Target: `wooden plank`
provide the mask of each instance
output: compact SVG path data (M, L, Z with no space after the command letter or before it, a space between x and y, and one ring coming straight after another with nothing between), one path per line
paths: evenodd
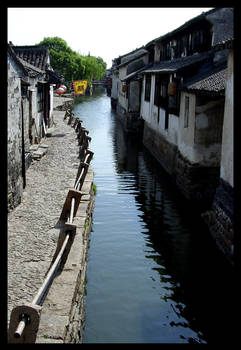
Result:
M73 217L75 216L78 209L79 204L81 199L82 194L83 193L79 191L74 189L69 189L69 191L65 200L65 201L60 217L61 220L66 220L69 212L70 212L71 206L71 200L74 196L75 200L75 204Z

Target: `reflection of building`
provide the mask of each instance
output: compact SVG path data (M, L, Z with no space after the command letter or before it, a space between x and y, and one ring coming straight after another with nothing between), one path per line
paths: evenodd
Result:
M142 233L145 237L145 258L149 259L151 267L153 260L156 264L153 269L160 276L160 304L171 303L178 318L173 322L170 313L166 322L170 322L170 327L188 327L197 332L195 338L189 341L213 341L219 336L221 328L226 335L226 340L232 334L234 322L232 315L237 300L233 297L233 288L231 287L233 280L232 270L213 243L207 227L192 204L176 191L169 176L157 163L144 148L138 146L131 134L124 133L118 121L116 121L113 137L118 173L123 175L123 178L127 178L129 174L133 174L130 178L136 180L121 187L122 191L126 190L134 196L138 209L138 215L142 223ZM226 318L231 320L227 326L220 315L225 315ZM223 303L220 310L220 304L224 300L229 301ZM122 176L117 176L121 184ZM226 283L222 283L225 275ZM217 327L213 328L213 321Z
M39 46L13 46L11 42L8 46L8 208L14 208L21 200L22 191L26 183L25 171L30 161L30 145L34 143L39 143L48 127L52 127L53 117L53 84L59 83L63 80L57 73L53 71L50 65L49 52L45 47Z

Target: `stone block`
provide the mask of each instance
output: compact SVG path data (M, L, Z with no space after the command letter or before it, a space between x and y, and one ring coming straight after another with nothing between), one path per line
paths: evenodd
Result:
M39 144L39 147L47 149L49 146L46 144Z
M46 133L46 137L51 137L54 131L54 128L50 128L48 129L47 129Z
M32 152L33 151L37 151L39 146L39 144L35 144L30 146L30 151Z

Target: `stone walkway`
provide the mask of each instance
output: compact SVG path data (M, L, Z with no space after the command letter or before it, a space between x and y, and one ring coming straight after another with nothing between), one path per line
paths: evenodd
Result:
M24 190L21 204L8 214L8 322L12 310L16 305L32 301L44 279L55 252L59 235L58 222L69 187L73 187L79 164L78 153L79 149L75 131L72 127L67 124L63 119L65 112L54 110L54 118L55 126L51 137L42 140L43 144L48 145L48 152L39 160L34 160L27 171L26 178L26 187ZM54 100L55 107L60 100L57 96ZM62 96L61 103L66 100Z

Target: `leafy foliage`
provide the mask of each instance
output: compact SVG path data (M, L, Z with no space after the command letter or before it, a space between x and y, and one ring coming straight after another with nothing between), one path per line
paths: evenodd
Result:
M103 78L105 74L106 68L106 64L101 57L97 57L89 55L82 55L74 51L67 45L66 41L58 37L47 37L42 40L38 45L43 45L50 50L50 59L51 65L53 69L59 71L64 76L65 82L70 82L81 79L86 79L90 82L93 78L98 80Z

